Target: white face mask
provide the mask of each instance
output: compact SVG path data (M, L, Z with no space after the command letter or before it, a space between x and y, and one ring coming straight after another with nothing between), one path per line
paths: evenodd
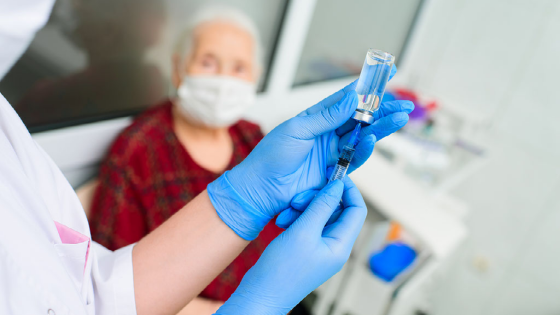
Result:
M49 16L50 11L54 2L53 0L19 0L15 1L9 0L0 0L0 80L5 75L24 52L36 33L46 22Z
M250 106L254 104L256 97L256 84L230 77L222 76L185 76L178 90L178 100L177 105L181 112L189 119L209 127L213 127L217 128L230 126L240 119L243 114Z

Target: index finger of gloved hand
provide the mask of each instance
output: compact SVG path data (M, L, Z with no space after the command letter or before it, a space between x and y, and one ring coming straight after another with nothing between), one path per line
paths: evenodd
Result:
M302 211L300 211L291 207L290 207L279 214L276 219L275 224L279 227L283 229L288 229L291 224L297 220L302 213Z
M345 177L343 180L344 184L344 191L342 197L342 201L344 208L336 222L330 225L328 229L325 230L324 236L333 238L339 241L341 246L345 246L354 242L358 235L365 220L367 213L367 209L364 201L359 191L349 177Z
M328 132L334 130L339 127L349 119L351 115L357 107L357 96L355 91L349 91L339 102L314 114L303 116L294 117L283 124L286 129L286 134L296 139L303 140L309 140Z
M376 121L391 114L402 112L409 114L413 111L415 107L413 102L406 100L396 100L394 101L383 102L379 108L373 113L374 121ZM342 136L349 132L353 130L357 123L355 120L349 120L335 131L337 135Z
M317 113L333 105L338 102L349 92L355 90L357 81L357 79L342 89L329 96L313 106L310 107L296 116L305 116Z
M313 200L308 207L290 227L293 230L306 230L320 235L325 225L339 203L343 193L344 185L341 180L336 180L327 184L317 195Z
M410 114L414 109L414 103L410 101L406 100L393 100L395 101L383 102L381 105L373 114L374 118L374 121L387 116L394 113L400 112L404 112Z
M408 114L402 112L398 112L381 118L365 128L363 128L361 132L360 139L366 136L371 134L375 135L378 142L385 137L395 132L405 126L409 119Z
M361 140L355 148L355 152L352 161L351 161L346 174L349 174L364 164L371 155L373 151L376 141L375 135L368 135Z
M281 228L286 229L294 222L309 205L314 198L319 192L319 190L308 190L294 196L290 203L290 208L283 211L279 214L276 220L276 225Z
M355 127L358 122L357 121L353 119L350 119L341 126L335 130L336 134L336 135L341 136L345 135L347 133L351 132Z
M363 126L358 137L358 143L362 142L364 138L370 135L375 135L377 141L381 140L381 139L390 134L395 132L404 126L408 121L408 114L402 112L398 112L381 118L375 121L372 125ZM340 153L343 149L346 144L347 145L352 133L349 132L340 137L338 144L338 149Z
M304 211L319 192L321 190L315 190L311 189L298 194L291 199L290 205L291 207L300 211Z

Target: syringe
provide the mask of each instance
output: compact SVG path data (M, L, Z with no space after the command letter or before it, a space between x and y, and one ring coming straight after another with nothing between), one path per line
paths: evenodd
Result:
M357 144L359 135L361 130L361 123L358 122L353 131L347 145L344 146L342 151L340 155L334 170L330 177L329 181L333 181L338 179L342 179L345 175L355 152L354 148Z
M359 101L358 107L352 117L357 123L348 143L344 146L334 170L329 180L330 181L344 178L355 151L354 147L357 145L360 132L363 124L368 125L374 123L374 112L378 110L386 87L395 58L391 54L378 50L370 49L367 53L356 89L358 95Z

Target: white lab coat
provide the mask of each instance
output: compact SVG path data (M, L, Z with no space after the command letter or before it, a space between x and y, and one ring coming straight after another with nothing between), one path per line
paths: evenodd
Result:
M114 252L108 250L91 240L88 222L78 198L61 172L43 150L35 143L19 118L4 97L0 95L0 314L47 314L51 315L76 314L136 314L133 283L132 254L132 245ZM64 236L59 231L61 226L83 235L87 240L63 243Z
M87 220L77 196L58 168L48 156L33 140L18 116L2 95L0 95L0 314L44 314L49 315L136 314L133 283L132 252L133 245L114 252L108 250L92 241ZM35 33L47 20L53 0L0 0L0 79L25 49Z

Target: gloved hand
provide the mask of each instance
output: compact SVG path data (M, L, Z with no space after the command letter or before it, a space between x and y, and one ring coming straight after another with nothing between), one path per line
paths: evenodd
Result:
M309 190L318 190L327 183L326 168L335 164L345 139L352 130L355 122L347 122L358 105L354 82L346 87L272 130L257 146L247 158L232 170L225 173L208 186L208 195L220 218L241 237L251 241L275 215L288 208L293 197L302 192ZM377 114L377 121L362 130L354 157L349 168L350 172L364 163L371 154L376 141L400 129L408 120L408 115L414 107L410 101L397 101L382 105Z
M340 270L347 260L367 214L365 204L358 190L347 176L343 181L337 180L330 183L321 190L301 216L283 233L270 243L257 262L247 273L234 293L215 314L285 314L312 291ZM338 219L330 225L325 227L327 221L342 198L344 210Z
M383 118L396 113L404 112L408 114L415 108L411 101L389 101L381 104L378 110L374 112L374 123L366 127L361 130L359 148L361 144L361 150L357 150L349 167L347 174L349 174L364 163L372 153L375 142L375 140L370 143L362 144L362 141L370 141L368 136L373 134L378 141L392 133L394 128L387 126L379 126L380 122L387 123ZM302 192L294 196L288 208L280 213L276 220L276 225L285 229L301 215L301 212L306 208L320 189L311 189ZM335 131L342 137L338 138L334 138L332 145L338 145L338 149L335 158L338 158L338 152L342 150L343 146L348 143L350 135L356 124L355 120L349 120L342 126ZM336 164L336 160L333 164L329 164L329 170L327 173L327 179L329 178L332 170L330 166ZM339 208L330 220L335 220L337 215L341 213Z

